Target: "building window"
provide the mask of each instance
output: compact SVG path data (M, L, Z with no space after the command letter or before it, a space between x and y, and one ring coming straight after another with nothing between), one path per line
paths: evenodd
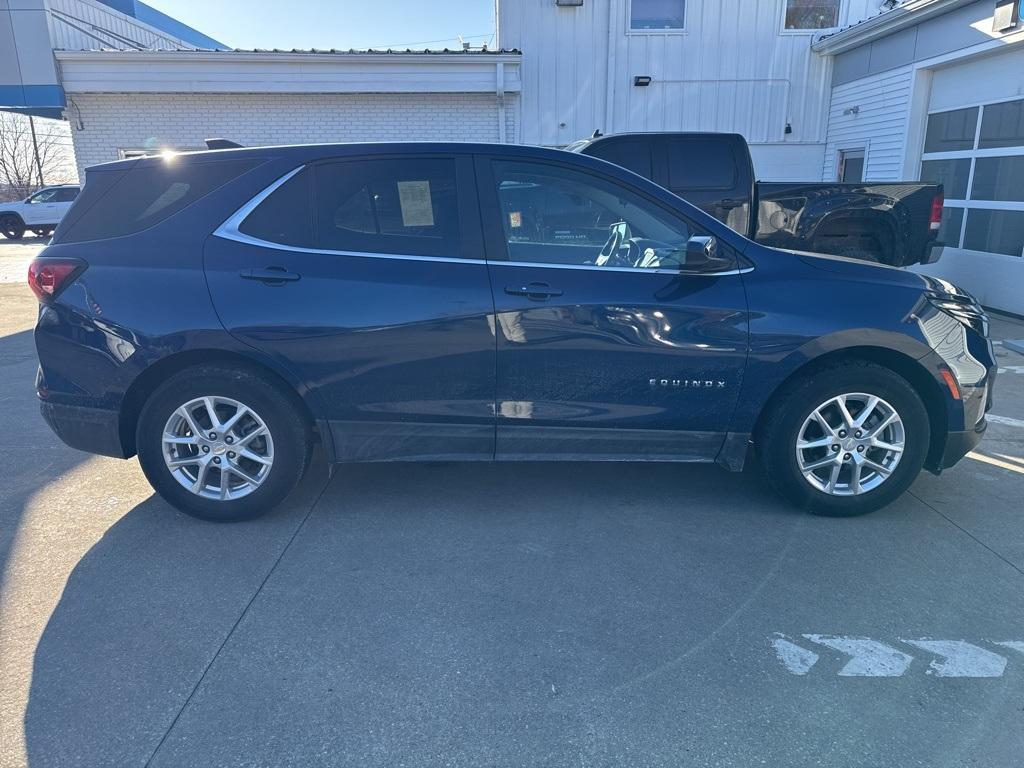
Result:
M947 245L971 250L1016 257L1024 257L1024 189L1019 181L1024 173L1024 98L934 113L928 117L921 169L921 180L943 184L946 202L939 237Z
M830 29L837 27L839 23L840 0L786 0L784 29L793 31Z
M685 13L685 0L631 0L630 7L630 29L636 31L649 31L680 30L684 29Z
M840 150L839 157L838 181L855 183L864 181L865 156L865 152L862 148L858 150Z

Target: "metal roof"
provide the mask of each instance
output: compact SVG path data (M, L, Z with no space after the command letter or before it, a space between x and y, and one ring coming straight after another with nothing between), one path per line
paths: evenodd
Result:
M519 49L432 49L266 49L237 49L211 50L172 49L155 51L151 53L185 55L198 53L220 55L244 54L273 55L300 55L383 56L430 55L443 56L494 56L523 55ZM106 53L122 53L127 54L150 53L152 51L143 51L108 48L81 48L77 49L55 48L54 50L63 52L98 51Z

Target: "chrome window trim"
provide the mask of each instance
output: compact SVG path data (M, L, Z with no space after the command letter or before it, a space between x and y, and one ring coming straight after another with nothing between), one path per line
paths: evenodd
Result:
M679 275L708 276L726 276L742 274L752 271L753 267L716 272L700 273L688 273L678 269L670 269L561 264L460 258L378 253L310 248L283 244L254 237L241 232L239 228L246 218L271 194L306 167L301 164L275 181L242 206L212 233L216 237L258 247L300 253L369 258L467 264L484 264L557 269L587 270Z
M256 195L241 207L215 230L213 234L220 237L254 243L264 242L257 238L253 238L240 232L239 227L254 209L281 186L305 168L305 163L285 174Z

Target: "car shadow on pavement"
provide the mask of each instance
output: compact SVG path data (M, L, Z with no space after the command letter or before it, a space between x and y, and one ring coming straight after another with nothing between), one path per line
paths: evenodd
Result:
M4 486L0 499L0 576L6 573L11 552L30 501L49 481L71 471L91 457L89 455L64 446L54 435L41 417L34 387L34 380L37 364L32 331L27 330L0 337L0 407L4 411L3 428L0 432L0 464L3 468ZM0 302L0 312L5 309Z
M639 592L649 588L661 619L670 606L717 596L723 586L703 581L679 588L681 575L710 568L729 551L762 564L772 561L797 513L760 493L757 480L706 467L664 465L522 464L391 464L342 467L320 497L316 481L304 481L298 500L262 519L232 526L204 523L179 514L154 495L119 519L76 565L37 647L25 724L29 766L144 764L164 739L206 671L298 527L304 525L267 585L275 584L256 621L249 614L211 670L234 665L229 649L268 631L259 654L284 660L282 669L260 662L241 674L262 716L274 710L272 699L302 698L309 675L337 676L361 660L365 684L391 689L399 682L391 662L424 665L424 676L443 675L431 647L422 646L403 626L424 625L428 637L447 633L440 615L463 614L455 641L480 652L477 641L461 635L477 620L485 636L497 629L490 607L481 601L495 578L507 579L502 600L535 602L546 593L555 594L568 622L595 627L607 620L632 622ZM306 640L281 641L277 629L292 622L308 640L352 635L366 640L343 660L302 661ZM228 731L245 710L231 694L196 695ZM205 754L178 755L177 724L154 765L202 764ZM250 752L240 746L240 753L223 756L226 764L274 762L273 750ZM572 598L589 584L608 584L590 604ZM771 533L752 543L743 534L757 517ZM719 577L745 592L747 574L733 570ZM329 738L331 726L323 721L337 703L314 714ZM555 616L525 612L525 619L541 626ZM735 606L728 600L710 613L727 615ZM428 591L410 602L413 583ZM354 761L363 748L356 745L343 761ZM306 512L317 497L316 509L303 525ZM311 755L321 747L311 735ZM335 613L338 601L354 603ZM439 724L451 713L438 712Z

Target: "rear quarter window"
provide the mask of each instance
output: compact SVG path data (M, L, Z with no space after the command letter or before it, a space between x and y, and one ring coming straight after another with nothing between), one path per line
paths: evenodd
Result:
M669 186L671 190L684 189L731 189L737 184L737 158L732 143L713 139L688 139L669 139L667 146L667 157Z
M256 158L240 158L200 162L185 162L180 158L175 161L140 162L118 176L99 179L95 186L88 177L87 184L71 210L80 209L77 216L71 216L68 225L55 233L55 241L75 242L105 239L133 234L152 227L199 200L219 187L263 162ZM116 174L118 171L99 171L98 175Z
M587 154L623 167L648 179L652 178L652 164L650 144L648 140L614 140L598 142Z

